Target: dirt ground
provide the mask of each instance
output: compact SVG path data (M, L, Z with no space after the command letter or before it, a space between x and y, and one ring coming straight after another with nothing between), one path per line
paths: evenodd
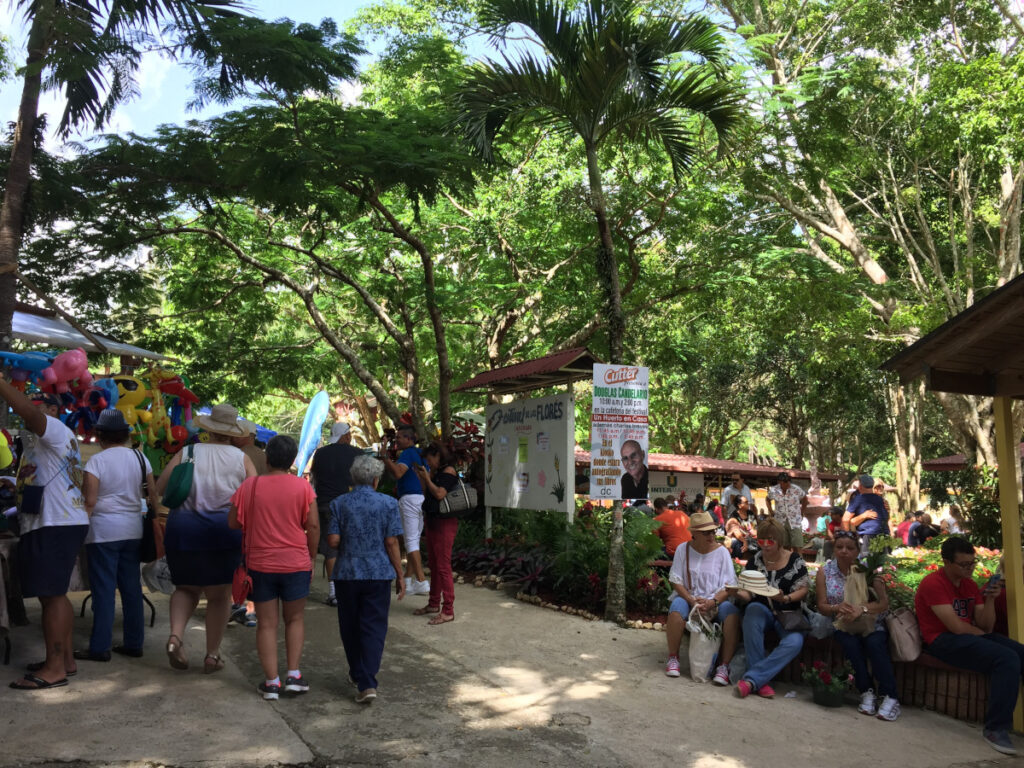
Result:
M910 707L896 724L858 715L854 705L833 711L813 704L806 688L780 686L776 700L736 699L733 690L664 677L665 634L588 621L519 602L503 592L457 585L455 622L433 628L410 612L426 600L415 596L393 604L378 698L372 705L356 705L338 635L336 610L322 604L327 582L317 579L306 613L307 635L302 670L313 686L308 695L265 703L254 688L261 679L253 629L232 624L222 649L228 665L219 675L202 675L202 621L193 621L184 639L195 667L182 673L169 669L163 649L167 636L167 596L156 594L157 623L148 629L143 659L114 658L110 663L83 662L67 687L36 693L0 688L1 766L47 765L76 766L423 766L512 768L542 765L807 768L873 765L924 768L1023 764L1024 760L1000 756L982 741L979 727ZM15 629L9 679L15 679L26 663L42 657L37 606L29 603L30 626ZM76 647L86 646L91 617L76 619ZM76 611L84 595L73 595Z

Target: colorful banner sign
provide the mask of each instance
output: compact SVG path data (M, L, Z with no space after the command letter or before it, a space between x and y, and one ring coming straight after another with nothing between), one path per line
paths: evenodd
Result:
M550 397L519 400L486 408L487 426L485 440L485 501L486 505L522 509L563 511L570 515L574 508L574 439L575 425L574 402L570 393Z
M648 444L648 393L649 369L645 367L599 364L595 364L593 375L593 402L591 422L591 457L590 498L597 500L647 498L651 496L647 466Z

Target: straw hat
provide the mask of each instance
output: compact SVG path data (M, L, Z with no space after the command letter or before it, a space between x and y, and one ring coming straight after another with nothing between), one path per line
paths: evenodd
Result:
M710 513L705 511L694 513L690 518L690 531L700 531L715 530L718 526Z
M735 584L725 585L727 589L741 589L746 590L754 594L766 597L775 597L780 593L779 589L768 585L765 574L759 571L747 570L743 570L739 575Z
M196 415L194 421L198 427L208 432L230 436L244 436L249 434L248 428L239 423L238 410L228 402L213 406L209 415Z

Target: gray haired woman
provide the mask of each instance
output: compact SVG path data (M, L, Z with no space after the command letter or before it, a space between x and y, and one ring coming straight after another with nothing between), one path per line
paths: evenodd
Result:
M392 581L399 601L406 595L398 541L403 530L397 502L394 498L375 491L385 464L367 454L354 459L350 474L354 487L352 491L331 501L328 528L328 544L339 551L332 574L338 603L339 630L349 668L349 677L358 688L357 703L368 703L376 698L378 673L385 643Z

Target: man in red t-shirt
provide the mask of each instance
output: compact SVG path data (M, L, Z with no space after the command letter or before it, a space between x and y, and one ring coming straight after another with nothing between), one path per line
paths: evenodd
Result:
M678 545L692 540L692 534L689 528L689 516L681 510L668 508L666 499L657 497L654 501L655 515L654 520L661 522L661 526L654 531L663 540L665 551L670 560L673 556Z
M1024 645L1003 636L992 634L995 617L995 599L1000 590L998 582L987 584L983 593L971 576L976 563L973 546L963 537L953 536L942 543L941 551L944 567L922 579L915 596L915 608L923 641L929 654L950 665L988 674L990 681L990 696L984 724L983 737L990 746L1003 754L1017 754L1009 735L1024 666Z

